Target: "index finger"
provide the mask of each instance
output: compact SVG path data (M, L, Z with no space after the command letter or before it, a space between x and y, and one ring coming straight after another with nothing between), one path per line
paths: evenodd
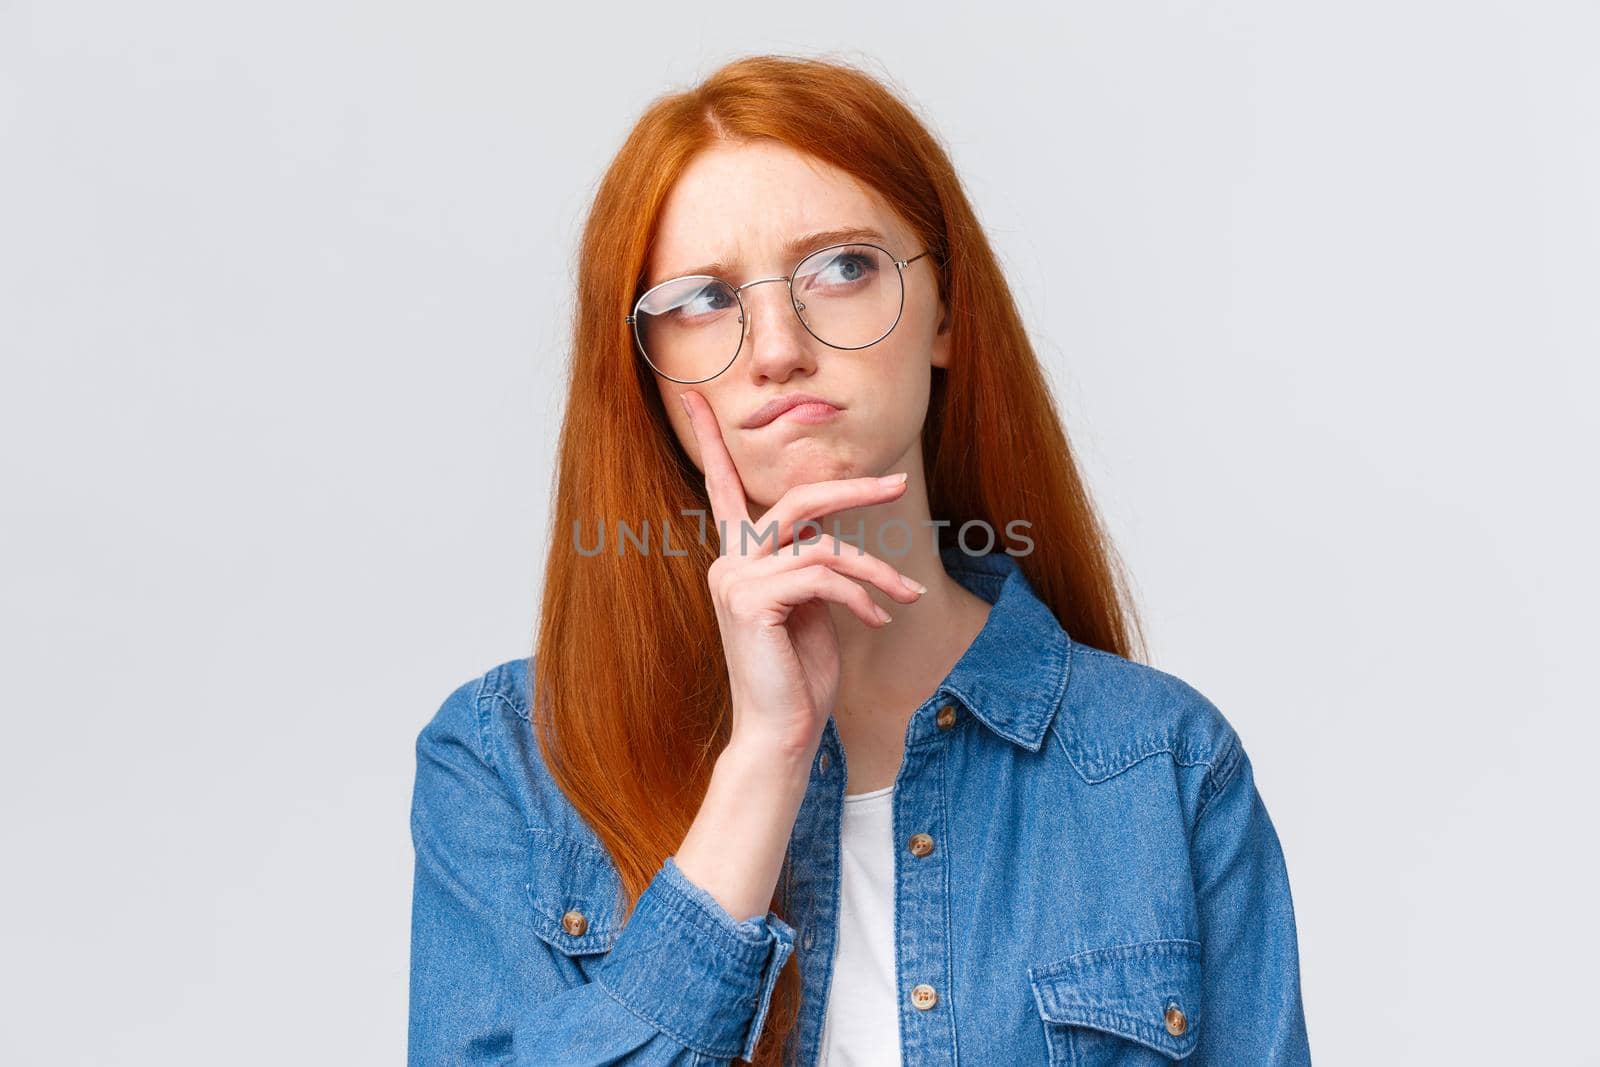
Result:
M726 529L742 530L741 523L749 523L744 489L740 478L723 439L713 411L701 395L689 389L679 395L686 409L699 446L708 494L720 541Z

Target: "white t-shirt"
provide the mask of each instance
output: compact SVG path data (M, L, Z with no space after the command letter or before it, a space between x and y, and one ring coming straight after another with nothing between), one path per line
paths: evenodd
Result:
M842 816L839 924L833 972L826 1008L819 1067L899 1067L901 1059L894 932L894 892L895 846L893 834L893 784L879 790L845 796Z

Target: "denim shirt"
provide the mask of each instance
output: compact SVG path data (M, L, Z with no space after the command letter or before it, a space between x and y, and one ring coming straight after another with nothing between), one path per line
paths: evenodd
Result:
M1156 1065L1176 1060L1219 1067L1310 1063L1301 996L1295 921L1284 856L1237 733L1210 700L1177 677L1074 641L1037 596L1012 556L944 551L947 573L993 606L980 634L910 720L894 794L896 1003L904 1063L920 1065ZM800 956L804 1001L787 1062L816 1064L836 945L840 828L847 759L831 716L824 728L777 888L785 916L732 916L668 859L625 918L619 877L608 853L547 775L529 721L529 660L503 663L454 690L418 736L411 823L415 853L409 1015L409 1064L509 1064L544 1067L725 1064L751 1056L766 1021L775 979L793 952Z

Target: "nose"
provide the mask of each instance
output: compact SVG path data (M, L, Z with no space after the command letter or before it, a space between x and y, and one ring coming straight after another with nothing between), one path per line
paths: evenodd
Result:
M810 372L815 367L815 353L811 343L812 339L791 302L790 290L786 278L768 278L749 283L740 290L745 312L745 346L750 357L749 369L752 377L783 381L799 370Z

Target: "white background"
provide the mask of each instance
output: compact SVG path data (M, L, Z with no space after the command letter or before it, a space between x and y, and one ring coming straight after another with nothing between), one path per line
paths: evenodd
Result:
M827 52L887 72L945 139L1006 267L1147 617L1154 662L1210 695L1244 737L1291 866L1311 1045L1319 1063L1596 1063L1594 560L1595 363L1600 351L1600 15L1588 2L1105 3L942 11L923 4L655 4L653 14L598 4L36 3L0 2L0 440L5 766L1 1061L17 1064L400 1063L404 1055L412 853L407 822L416 735L452 687L530 648L543 557L575 238L596 179L643 105L745 51Z

